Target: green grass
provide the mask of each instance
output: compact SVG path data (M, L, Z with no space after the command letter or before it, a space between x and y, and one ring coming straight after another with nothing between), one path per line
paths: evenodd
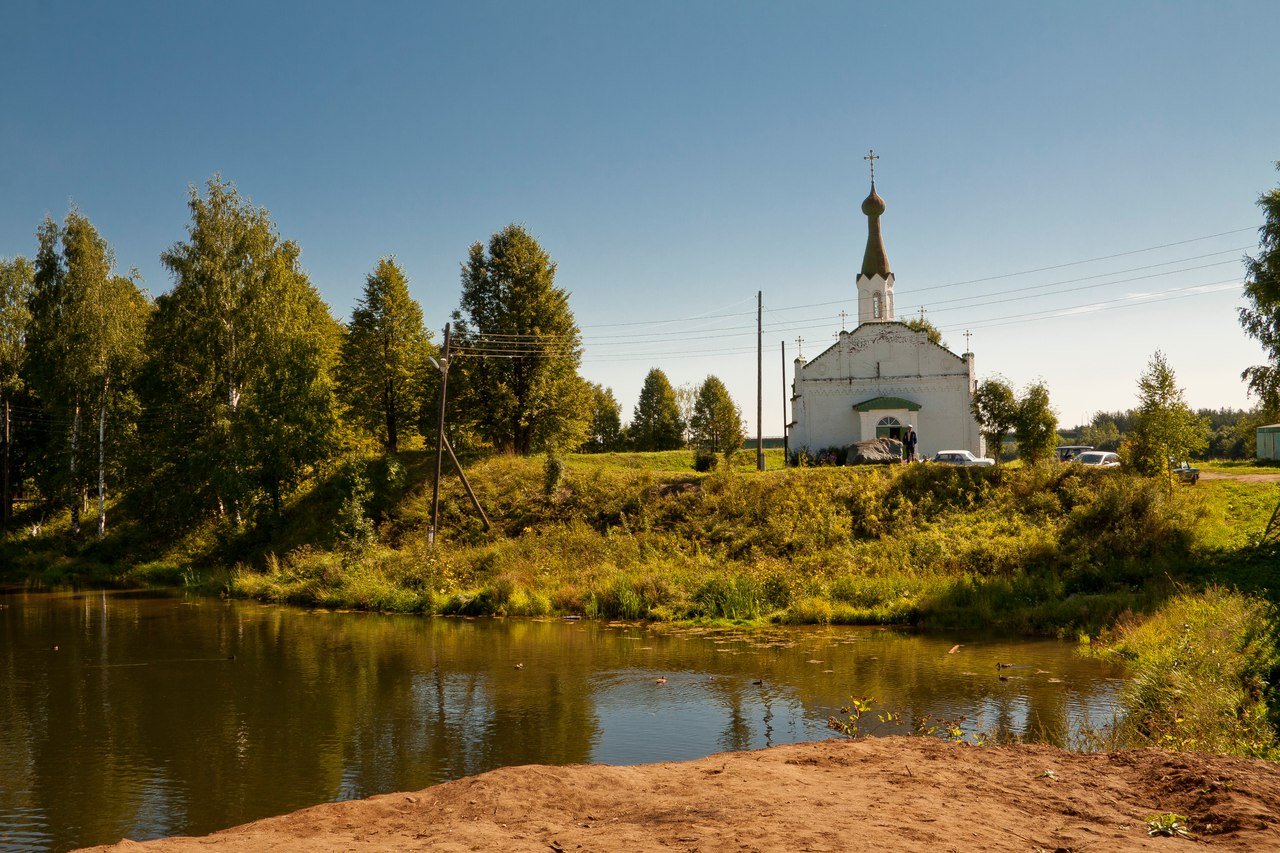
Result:
M1280 757L1277 724L1280 720L1280 695L1276 688L1280 671L1280 638L1274 606L1257 598L1215 586L1201 592L1182 592L1171 599L1148 619L1122 624L1111 638L1098 645L1100 653L1126 661L1130 675L1123 700L1127 713L1118 734L1121 743L1184 750L1198 750L1275 759Z

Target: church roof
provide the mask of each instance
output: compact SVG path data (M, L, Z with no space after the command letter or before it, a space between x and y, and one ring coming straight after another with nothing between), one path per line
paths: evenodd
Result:
M920 404L899 397L887 396L878 396L853 406L854 411L865 412L878 410L899 409L905 409L909 411L919 411L921 408Z
M871 278L877 275L886 278L891 274L886 252L883 242L879 220L886 208L884 200L877 194L873 178L869 195L862 204L862 211L868 218L868 237L861 270L861 275L867 278Z

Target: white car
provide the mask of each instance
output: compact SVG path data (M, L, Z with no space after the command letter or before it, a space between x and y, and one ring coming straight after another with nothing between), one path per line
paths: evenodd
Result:
M986 467L995 465L995 460L990 458L976 457L968 450L943 450L934 455L932 462L963 467Z
M1121 462L1117 454L1113 452L1095 451L1089 451L1080 454L1075 457L1073 461L1086 466L1104 468L1115 468L1121 466Z

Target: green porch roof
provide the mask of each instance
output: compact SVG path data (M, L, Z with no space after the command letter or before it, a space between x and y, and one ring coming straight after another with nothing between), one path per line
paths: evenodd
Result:
M853 406L854 410L860 412L894 409L905 409L912 412L921 410L920 404L902 398L889 396L879 396Z

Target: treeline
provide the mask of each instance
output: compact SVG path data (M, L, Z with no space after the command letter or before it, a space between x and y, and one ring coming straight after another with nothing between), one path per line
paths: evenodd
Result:
M282 236L267 211L254 205L217 175L202 190L191 188L186 237L160 256L174 286L156 299L144 290L136 270L119 273L112 249L87 217L74 207L60 223L45 217L32 258L0 259L0 402L4 521L11 520L17 501L31 508L35 525L54 512L68 511L72 534L80 534L83 514L92 512L99 537L105 533L110 496L123 497L154 527L178 530L212 516L238 525L280 511L284 497L345 451L370 443L392 453L434 430L442 355L394 257L376 262L348 324L336 320L300 264L300 247ZM512 225L473 245L463 266L459 307L454 312L447 423L454 445L512 453L660 449L691 442L711 452L730 452L742 444L741 416L720 380L711 377L684 403L660 371L651 372L632 427L624 428L613 392L580 377L581 337L564 290L555 286L556 264L524 227Z
M1203 449L1190 454L1197 459L1252 459L1256 453L1256 430L1260 426L1271 422L1263 411L1226 408L1214 409L1201 408L1194 411L1194 416L1206 426L1206 442ZM1116 451L1133 434L1138 421L1139 409L1118 411L1101 411L1095 414L1088 424L1076 428L1075 437L1079 442L1103 450Z

